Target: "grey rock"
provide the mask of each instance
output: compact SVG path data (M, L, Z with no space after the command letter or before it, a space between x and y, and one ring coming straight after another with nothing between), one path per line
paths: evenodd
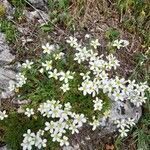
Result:
M94 131L92 131L90 125L86 124L81 128L79 133L71 136L70 135L69 140L70 146L65 146L61 149L64 150L79 150L83 149L87 150L91 150L95 149L94 146L96 141L92 139L100 139L102 139L108 137L114 134L117 130L117 128L114 122L117 119L134 118L135 122L136 123L137 123L141 116L142 112L141 107L137 107L132 105L128 100L126 103L121 102L121 103L118 104L118 102L113 102L111 107L110 114L108 117L104 117L100 119L100 123L101 123L100 127L98 128ZM124 108L122 111L122 106L124 106ZM119 110L118 107L118 106L121 106Z
M6 12L6 16L8 19L12 19L13 18L13 14L14 10L10 3L6 0L0 0L0 3L5 7L6 11L5 14Z
M4 97L6 98L8 94L10 97L11 93L8 92L8 88L9 82L10 80L14 80L15 79L15 75L16 75L15 71L13 71L13 67L9 64L15 59L15 56L10 53L10 49L6 42L5 37L6 36L2 33L0 33L0 100L3 96Z
M28 2L30 2L34 7L39 9L44 10L47 8L47 0L28 0Z
M1 147L0 146L0 150L7 150L9 149L5 146Z
M8 64L14 60L15 58L15 56L10 53L10 51L9 47L6 42L5 37L6 36L2 33L0 33L0 67L2 63Z
M38 9L37 10L31 11L24 10L24 12L23 12L26 17L28 22L34 22L35 20L39 22L37 23L43 24L44 23L48 23L46 22L50 19L49 18L48 14L43 11L42 11Z

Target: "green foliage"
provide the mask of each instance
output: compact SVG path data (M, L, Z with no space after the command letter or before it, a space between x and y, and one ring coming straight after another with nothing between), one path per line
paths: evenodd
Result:
M34 64L32 65L32 69L21 68L20 72L28 79L26 84L19 88L19 95L18 100L26 100L28 99L32 101L29 104L23 105L23 109L27 108L33 108L35 113L32 117L28 118L22 113L19 114L12 110L9 110L9 117L4 120L5 121L0 122L0 128L5 132L5 136L1 137L8 145L12 150L16 150L21 149L20 145L23 140L23 134L26 133L27 129L31 129L31 131L36 133L39 129L43 129L47 120L49 122L55 119L43 117L36 111L39 106L42 102L46 102L48 100L60 100L61 104L66 104L64 103L70 102L72 106L72 112L79 113L83 113L88 119L88 121L92 121L93 115L99 118L103 116L105 112L107 112L110 108L110 101L107 95L100 91L98 97L103 100L103 109L100 111L94 111L93 104L94 98L90 95L84 97L82 91L79 91L78 88L82 81L82 77L80 75L81 72L86 73L88 69L86 64L82 64L78 65L73 59L73 53L70 47L65 46L67 54L65 58L60 59L56 61L54 55L58 54L61 50L52 51L50 55L42 55L37 59L34 60ZM39 70L42 66L40 65L46 60L52 60L53 64L53 68L55 68L59 71L64 71L64 72L68 71L75 72L74 79L69 81L70 90L65 93L60 89L62 82L58 80L52 78L48 78L48 72L40 73ZM50 149L54 150L57 149L58 145L57 143L53 142L49 134L45 133L44 136L48 140L46 149ZM70 134L68 131L66 135Z
M4 130L5 132L5 137L4 135L3 139L7 144L8 148L10 148L12 150L20 150L22 149L20 144L22 143L23 139L23 133L26 133L27 130L30 129L34 132L37 132L40 128L42 129L44 125L45 121L49 121L39 115L38 114L33 116L32 118L28 118L24 116L26 115L15 113L17 112L10 112L12 113L8 115L10 115L9 118L5 119L4 121L0 121L0 129ZM52 142L52 140L50 136L49 139L48 137L49 141L46 149L52 149L56 150L58 146L57 143ZM0 136L1 138L1 134Z
M110 28L105 32L105 36L108 41L113 41L117 39L118 39L118 38L120 34L118 30L114 28Z
M0 31L5 33L6 35L6 40L9 42L14 42L18 34L17 30L16 29L16 28L12 22L6 20L0 19Z
M69 1L67 0L59 0L55 1L51 0L48 0L48 6L49 10L50 22L49 24L50 30L53 26L53 24L60 24L61 26L70 27L72 25L73 21L73 16L70 15L69 11L68 7L69 9ZM45 31L49 28L45 27L48 28Z
M0 5L0 18L4 17L5 13L5 8L1 3Z
M137 147L137 150L143 149L145 150L149 150L149 141L150 137L149 133L150 119L150 93L148 92L146 92L146 95L147 99L146 103L143 107L143 114L136 128L133 132L133 136ZM144 54L139 54L135 57L137 62L137 66L136 66L132 75L131 76L132 79L135 79L140 82L141 81L146 81L150 87L150 72L148 62L149 64L150 56L149 58L150 54L149 48Z
M109 28L109 29L105 31L105 37L107 41L109 41L107 45L107 51L108 49L109 53L113 53L116 52L116 48L114 47L112 47L112 42L117 39L119 38L120 34L118 30L114 28Z
M23 7L25 5L25 1L23 0L10 0L10 2L11 2L13 6L18 7Z
M120 13L121 15L122 13L123 18L122 22L125 29L127 29L131 32L136 32L140 34L143 38L143 43L145 46L149 46L150 40L150 32L149 28L150 20L149 22L150 12L150 4L148 0L142 1L144 0L116 0L116 3L115 3Z
M141 150L139 149L149 150L149 142L150 136L149 132L150 120L150 94L148 97L149 100L147 101L147 105L144 106L144 110L143 115L138 125L136 130L133 133L134 138L136 142L137 148L137 149Z
M50 99L54 99L59 100L63 103L71 102L73 108L72 110L77 113L81 113L85 114L88 118L92 119L93 113L95 116L93 109L93 101L92 103L93 97L91 96L83 96L82 92L78 90L78 86L82 81L82 77L78 74L82 72L86 73L86 67L83 65L81 63L79 67L72 58L72 51L69 55L69 52L70 51L66 52L68 57L66 59L60 60L55 61L53 57L52 58L53 54L49 57L45 57L45 56L38 60L33 69L28 71L24 70L23 71L28 80L27 84L21 89L20 94L20 99L31 99L32 101L33 102L29 105L34 107L38 107L37 106L39 103L44 102L50 98ZM75 80L69 81L69 85L71 90L63 94L60 88L60 87L62 83L58 80L48 78L48 74L46 72L45 74L40 76L39 74L39 70L38 69L43 61L49 59L53 61L53 67L60 71L62 70L65 71L69 70L72 72L76 72L76 76L75 74L74 79ZM100 96L98 97L104 100L104 104L102 112L98 115L100 115L104 114L102 113L108 110L110 106L110 102L108 97L101 91L101 94L97 95ZM58 52L53 52L56 53Z

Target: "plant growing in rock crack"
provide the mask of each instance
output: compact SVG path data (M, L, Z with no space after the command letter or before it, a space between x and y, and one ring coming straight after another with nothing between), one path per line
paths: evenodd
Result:
M122 108L126 106L126 101L129 101L138 107L144 103L146 99L144 91L149 88L146 83L142 83L136 84L134 80L126 80L115 75L110 75L111 70L116 70L116 68L120 66L116 57L111 54L106 56L98 55L97 47L101 45L97 39L86 39L88 44L83 45L74 37L70 37L66 40L65 51L64 53L64 48L57 45L50 45L49 43L42 45L43 53L37 60L26 60L20 67L20 71L16 77L16 81L10 81L9 91L15 91L19 100L29 99L31 101L27 104L22 106L22 110L18 112L9 110L8 117L5 110L0 112L1 123L6 129L6 134L5 138L11 148L16 149L23 147L24 150L37 148L40 149L45 147L49 149L51 148L55 149L57 145L64 146L68 146L69 142L68 138L69 134L79 133L84 123L89 123L94 130L101 125L100 118L105 119L107 118L110 107L113 101L115 101L122 104ZM119 120L115 120L114 123L123 137L127 136L127 133L131 127L135 125L134 118L126 118ZM128 45L129 43L125 40L116 40L111 45L119 49Z

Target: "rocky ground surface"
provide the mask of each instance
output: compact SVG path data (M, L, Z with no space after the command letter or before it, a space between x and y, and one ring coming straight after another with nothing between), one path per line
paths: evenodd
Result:
M138 121L141 115L141 108L131 107L131 105L127 103L127 106L124 114L123 114L119 111L116 109L117 103L114 103L111 110L110 114L111 114L107 121L103 122L104 124L104 128L96 130L95 132L92 132L88 125L85 125L80 133L81 134L70 136L70 141L72 146L62 148L64 149L62 150L80 150L80 148L86 150L94 150L95 146L102 142L105 137L109 138L105 141L111 141L111 139L109 139L110 135L114 135L115 128L113 125L112 121L114 121L110 118L121 118L129 117L130 118L135 118L137 122ZM7 97L11 97L13 93L9 93L8 90L8 85L10 80L14 80L15 78L15 69L13 65L15 58L15 57L11 52L11 47L8 46L7 42L3 33L0 33L0 96L0 100L4 100L9 98ZM32 11L26 10L24 10L24 13L28 22L32 22L32 23L36 20L37 22L41 24L47 22L48 18L48 15L45 10L47 10L47 0L28 0L27 2L33 9ZM22 36L22 44L24 45L29 42L31 42L34 40L31 38L26 38L29 34L30 30L28 26L23 27L18 25L17 29L21 34L28 35L26 36ZM13 18L12 16L13 12L13 8L10 3L6 0L0 0L0 2L4 2L3 3L6 8L7 17L9 18ZM4 148L0 148L0 150L6 150L6 147L2 147ZM101 29L106 27L108 26L102 26ZM132 45L133 47L137 44L135 42L135 45ZM97 28L98 31L101 28ZM101 18L102 22L103 18ZM135 41L137 40L132 39ZM97 24L97 22L94 23ZM87 17L89 16L84 16Z
M1 33L0 34L0 104L1 106L1 101L4 100L5 100L13 96L13 93L9 92L8 90L9 82L10 80L14 80L15 78L15 74L16 74L14 70L13 69L12 65L9 65L14 61L15 57L15 56L10 53L10 48L7 43L5 39L5 35ZM7 150L7 148L5 147L0 147L0 150Z
M14 61L15 57L15 56L11 54L11 50L7 43L5 39L5 35L1 33L0 34L0 89L1 95L0 97L1 99L6 98L9 96L10 96L11 93L8 92L8 88L9 82L10 80L14 80L15 78L15 74L16 74L12 65L10 64Z

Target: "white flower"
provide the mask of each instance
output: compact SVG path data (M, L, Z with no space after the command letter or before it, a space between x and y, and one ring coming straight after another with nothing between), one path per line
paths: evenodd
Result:
M16 82L16 87L21 87L25 84L26 84L27 79L22 73L18 73L16 76L17 84Z
M31 141L34 136L35 138L35 134L31 132L30 128L29 130L28 128L27 133L23 134L24 140L28 140Z
M98 55L98 53L93 51L92 49L90 50L89 51L89 55L90 61L94 61Z
M124 93L123 93L118 90L114 91L112 95L115 102L116 101L120 101L118 100L123 101L124 101Z
M70 115L70 111L66 109L65 109L63 110L62 111L60 117L60 121L68 120L68 115Z
M26 107L25 115L29 117L32 115L34 115L34 112L32 108L31 109L27 108Z
M55 141L60 142L61 141L62 133L55 132L51 134L52 139L53 137L52 141L55 142Z
M120 66L119 61L115 58L117 57L115 57L111 54L106 57L109 62L108 63L106 67L109 71L112 67L116 70L117 67Z
M55 108L51 108L51 116L52 118L56 118L60 117L62 111L61 110L59 107L53 107Z
M129 129L123 128L123 127L118 130L121 134L121 137L126 137L127 136L127 132L129 132Z
M67 126L66 122L64 122L61 120L60 120L56 122L55 131L53 132L62 133L66 133L66 130L64 129L68 128L68 124Z
M75 53L75 57L74 60L76 60L79 64L84 61L85 61L86 59L87 61L90 56L90 50L86 50L88 49L85 47L81 48L78 48L77 51L79 52Z
M0 111L0 120L4 120L3 119L8 117L7 113L6 115L6 110L2 111Z
M34 143L32 144L32 142L28 141L24 142L24 140L22 144L21 142L21 146L23 147L23 150L32 150L32 146L34 145Z
M124 78L119 79L118 75L117 77L116 75L114 84L115 86L113 87L119 88L117 87L124 88L125 83L126 83Z
M90 38L90 34L86 34L85 37L85 38L89 39L87 38Z
M57 69L52 70L54 71L50 71L48 72L49 76L47 77L52 78L53 78L57 80L59 75L58 71L57 70Z
M69 137L63 136L63 139L60 140L60 146L66 145L67 147L69 145L68 138Z
M65 53L61 52L57 54L54 54L53 56L55 60L59 60L65 55L63 54Z
M9 88L8 86L9 91L14 91L16 87L15 86L16 82L15 84L15 81L11 80L9 82Z
M99 59L99 57L94 58L96 59L90 61L89 63L90 67L90 71L91 70L95 72L99 71L100 72L101 72L106 68L107 62L106 63L103 59Z
M131 127L135 125L135 121L134 123L135 119L129 118L128 118L126 122L127 122L127 124L131 126Z
M78 127L81 127L83 124L84 123L86 122L86 118L85 118L84 114L80 114L79 116L79 114L75 114L73 123L76 124L77 124Z
M22 144L21 142L21 146L23 147L23 150L31 150L33 145L35 144L35 134L30 131L32 130L28 129L26 134L23 134L24 139L23 142Z
M125 40L118 40L118 39L114 41L112 45L113 46L118 48L116 49L120 49L121 47L125 47L129 45L129 42Z
M73 79L73 76L70 74L73 74L69 71L66 72L66 73L62 71L59 73L60 78L58 79L61 81L63 81L63 79L65 83L68 83L69 79Z
M52 120L49 124L49 122L45 122L46 128L45 126L45 131L50 131L50 133L53 133L55 125L55 124Z
M94 82L87 79L83 81L81 87L77 88L81 91L83 91L83 95L86 95L88 92L88 94L92 94L93 98L96 94L97 92L98 94L98 88L97 84L94 83Z
M46 144L47 140L46 139L42 139L41 136L43 134L40 134L44 131L40 130L38 131L36 135L34 134L36 133L32 133L30 129L28 129L26 134L23 134L24 140L23 138L23 143L21 143L21 145L23 148L23 150L32 150L33 145L34 146L38 148L39 149L43 148L41 147L46 147Z
M70 90L69 85L68 83L64 84L61 84L63 85L59 88L62 89L64 93L69 90Z
M97 38L96 40L92 40L90 44L92 46L96 49L97 47L101 45L98 40Z
M95 119L95 116L93 116L93 122L89 124L94 127L92 128L93 132L99 125L100 127L100 121Z
M77 133L79 133L78 127L75 123L71 123L69 127L69 130L73 131L72 132L72 134Z
M46 70L51 70L52 68L52 60L48 61L44 62L46 63L42 63L42 66L46 68Z
M117 128L123 128L128 127L128 125L125 120L126 119L120 119L122 120L117 120L116 119L115 124L117 124Z
M44 55L45 53L49 54L55 49L55 45L50 45L48 42L46 45L42 45Z
M45 139L43 139L41 143L41 147L46 147L47 140Z
M69 40L66 40L66 42L70 44L71 47L75 47L77 44L77 39L75 37L71 37L70 35Z
M82 75L83 80L90 79L89 73L90 74L92 72L88 71L87 73L80 73L81 77Z
M102 100L97 97L95 98L97 99L93 100L94 104L94 110L96 111L97 110L101 111L102 109L103 103L102 105Z
M63 105L65 106L64 110L70 111L72 107L70 103L71 102L68 102Z
M44 68L40 68L39 71L41 73L45 72L44 71Z
M42 130L40 129L37 133L37 135L42 136L44 135L44 130Z
M42 139L38 134L35 136L34 143L35 141L34 145L39 149L43 148L41 147L46 147L47 140L46 139Z
M22 64L22 67L25 68L31 69L31 67L33 64L33 62L31 62L28 60L26 60L25 63Z
M129 45L129 41L125 40L122 40L121 38L120 42L122 43L123 47L125 47Z

